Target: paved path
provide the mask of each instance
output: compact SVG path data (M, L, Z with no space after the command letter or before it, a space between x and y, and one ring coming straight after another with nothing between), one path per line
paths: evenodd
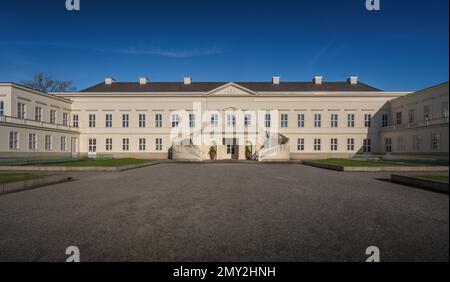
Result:
M80 173L76 175L79 180L22 192L0 196L0 261L10 260L65 261L65 247L72 245L80 247L82 261L326 261L365 261L365 248L372 245L379 246L383 261L404 260L449 261L449 199L447 195L412 188L375 179L388 177L389 173L351 173L331 171L295 164L162 164L118 173Z

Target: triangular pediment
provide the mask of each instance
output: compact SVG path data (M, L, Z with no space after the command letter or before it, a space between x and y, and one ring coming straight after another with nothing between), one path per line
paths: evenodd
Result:
M206 95L211 95L235 96L256 95L258 94L251 90L232 82L221 86L206 93Z

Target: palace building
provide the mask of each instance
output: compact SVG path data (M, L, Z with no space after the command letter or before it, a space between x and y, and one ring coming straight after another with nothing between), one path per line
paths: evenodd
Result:
M144 77L135 82L120 82L108 77L103 82L78 92L46 93L33 90L14 83L0 83L0 158L94 156L132 157L154 159L184 159L188 160L227 159L283 160L334 157L351 157L358 154L376 155L381 154L448 156L449 137L448 126L449 85L445 83L416 92L387 92L360 82L356 76L340 82L328 82L317 76L311 82L283 82L278 76L267 82L195 82L187 76L181 82L154 82Z

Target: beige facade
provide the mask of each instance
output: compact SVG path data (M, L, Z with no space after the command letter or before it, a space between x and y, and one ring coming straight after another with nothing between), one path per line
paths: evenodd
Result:
M373 154L385 153L385 139L389 137L394 141L391 152L397 154L395 140L406 131L392 124L395 113L401 109L404 120L408 118L409 105L415 104L418 110L417 123L421 118L423 106L432 101L433 117L439 118L438 113L446 101L448 110L448 84L444 87L433 88L412 94L408 92L387 92L375 90L354 91L352 87L340 84L337 90L333 90L334 84L326 85L316 78L312 85L305 84L308 89L299 91L281 91L266 85L264 91L256 90L258 85L252 88L252 84L224 83L206 91L198 87L188 79L174 90L163 84L167 91L147 91L139 86L153 83L143 79L127 88L128 84L121 85L120 91L113 90L114 80L108 79L100 86L107 90L85 92L44 94L13 84L0 84L0 99L3 103L3 115L0 122L0 157L42 154L88 154L138 157L152 159L169 157L169 151L182 158L208 159L211 146L217 149L217 159L245 159L246 146L255 155L269 159L339 157L349 157L359 153ZM420 149L422 153L448 153L448 117L443 124L435 125L432 118L429 124L409 130L423 131L423 140L434 133L439 133L439 151L431 150L425 141ZM288 140L284 145L276 144L271 150L265 143L269 134L279 134ZM17 132L20 146L11 149L11 132ZM30 150L30 133L36 133L37 149ZM42 107L42 122L36 122L35 107ZM46 135L52 135L52 149L45 150ZM62 137L67 138L65 150L61 150ZM25 117L21 114L20 104L25 104ZM51 120L50 111L56 111L56 120ZM414 131L408 131L404 140L409 140ZM183 145L174 144L177 140L189 141ZM383 116L388 116L388 124L383 124ZM279 84L279 78L274 78L272 83ZM353 78L348 84L359 83ZM399 152L412 152L405 150Z

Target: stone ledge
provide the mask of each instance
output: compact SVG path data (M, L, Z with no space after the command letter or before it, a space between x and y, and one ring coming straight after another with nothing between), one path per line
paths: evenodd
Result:
M53 184L71 181L72 177L65 175L51 175L49 176L45 176L41 178L29 179L29 180L13 182L9 183L4 183L0 184L0 195L6 194L14 192L32 189Z
M449 166L390 166L370 167L366 167L360 166L356 167L346 166L333 165L329 164L324 164L312 161L302 161L302 164L327 169L339 171L352 172L449 172Z
M41 166L37 165L31 166L0 166L0 171L18 171L49 172L112 172L123 171L138 168L159 164L161 162L155 161L157 162L149 162L141 164L129 165L122 166L116 167L105 167L107 166L99 167L76 167L54 166Z
M392 174L391 177L391 181L395 183L411 186L413 187L425 189L431 191L449 194L449 184L447 183L438 181L430 180L419 178L412 176L406 176L402 175Z

